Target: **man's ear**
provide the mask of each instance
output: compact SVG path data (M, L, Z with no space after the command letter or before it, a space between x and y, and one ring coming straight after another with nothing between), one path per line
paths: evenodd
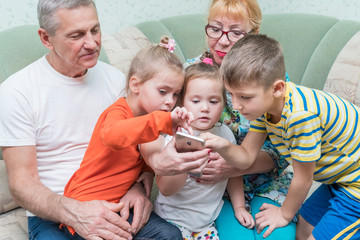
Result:
M50 40L50 37L46 30L42 28L39 28L38 32L40 39L44 46L50 50L54 49L53 48L53 46Z
M133 75L133 77L132 75L129 81L129 88L131 92L138 94L140 90L141 82L139 78L137 76Z
M285 81L280 79L276 80L273 84L273 96L276 98L283 97L285 93L286 87Z

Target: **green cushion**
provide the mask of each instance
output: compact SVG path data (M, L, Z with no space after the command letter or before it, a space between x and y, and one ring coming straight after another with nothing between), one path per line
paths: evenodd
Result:
M260 29L260 32L274 38L280 42L283 48L284 52L286 68L290 78L289 80L298 84L302 84L303 75L314 52L323 38L327 33L339 20L334 18L317 15L303 14L271 14L269 15L264 15L262 25ZM327 61L324 57L323 61Z
M314 52L312 57L309 62L307 68L305 72L302 80L302 84L312 88L323 89L324 85L329 73L331 68L337 57L340 52L347 43L360 29L360 23L354 21L344 20L338 22L328 31L317 48Z
M8 29L0 32L0 83L12 74L23 68L29 64L36 60L42 56L48 51L42 44L37 34L38 26L34 25L26 25Z
M158 21L150 21L141 23L136 25L152 43L159 43L161 37L166 35L175 39L177 44L176 48L175 53L180 59L183 63L187 59L196 57L202 53L207 49L207 45L205 39L205 34L204 27L207 23L205 14L191 14L189 15L185 15L166 18Z

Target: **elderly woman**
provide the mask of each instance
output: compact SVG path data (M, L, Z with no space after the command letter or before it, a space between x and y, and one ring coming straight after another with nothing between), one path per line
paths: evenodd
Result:
M209 162L203 171L203 176L197 180L205 184L211 182L216 182L225 178L243 175L246 200L248 209L256 221L256 229L248 229L239 223L237 209L232 209L231 200L225 196L224 201L224 205L220 214L216 221L220 239L224 240L229 239L264 239L295 239L295 232L296 226L295 222L290 223L287 227L272 230L276 227L269 224L262 223L256 216L266 205L265 203L279 206L283 203L292 177L292 173L285 170L288 164L279 154L268 139L265 143L255 163L249 169L243 170L237 169L229 165L217 153L211 153ZM248 34L258 34L262 17L260 8L256 0L213 0L209 8L208 23L205 27L205 31L207 36L208 50L204 54L193 59L189 59L184 65L187 66L206 58L210 58L213 63L220 66L224 57L237 40ZM227 103L222 115L221 121L230 127L236 138L239 145L249 130L249 121L232 108L231 96L227 95ZM257 227L263 228L267 226L262 232L258 232Z

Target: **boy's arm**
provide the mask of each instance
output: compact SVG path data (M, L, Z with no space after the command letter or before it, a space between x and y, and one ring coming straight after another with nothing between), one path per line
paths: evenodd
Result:
M246 169L250 167L254 162L266 138L267 133L262 133L249 131L241 145L233 144L227 140L223 138L210 133L204 133L199 136L205 139L205 147L208 147L219 153L224 159L234 166L240 169Z
M293 178L290 185L286 199L281 207L277 207L273 205L269 204L263 204L260 209L262 211L255 215L257 229L259 234L266 226L270 226L266 231L263 236L265 237L269 236L272 231L277 228L286 226L294 217L304 201L312 184L313 180L313 174L315 167L316 162L300 162L293 160L293 167L294 171Z
M305 162L293 161L293 178L290 185L287 196L281 208L282 215L286 220L291 221L297 212L300 208L306 197L312 185L313 181L313 175L315 167L316 162Z
M229 178L227 186L227 191L230 197L231 201L235 214L236 217L241 224L245 227L249 228L249 229L254 227L255 223L254 219L253 218L249 212L247 211L245 202L244 187L243 179L240 175L240 177L237 177Z

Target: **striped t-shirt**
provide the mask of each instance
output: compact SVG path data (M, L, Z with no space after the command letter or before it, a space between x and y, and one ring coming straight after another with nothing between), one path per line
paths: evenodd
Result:
M343 99L332 94L296 85L289 82L286 85L286 90L285 105L283 109L281 119L278 123L274 124L268 121L270 116L266 114L251 123L250 131L259 132L267 132L270 138L272 143L285 158L290 162L293 160L304 162L316 161L316 165L314 175L314 180L327 184L337 183L342 191L360 201L360 123L359 121L360 109L351 103Z

